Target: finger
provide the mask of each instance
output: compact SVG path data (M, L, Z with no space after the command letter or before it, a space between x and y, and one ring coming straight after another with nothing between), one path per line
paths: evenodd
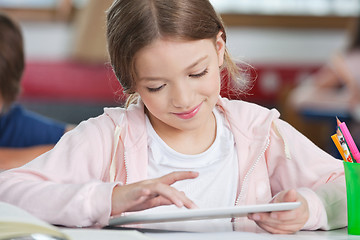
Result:
M276 231L277 233L282 232L289 233L293 233L300 230L302 226L302 224L297 223L281 222L283 223L265 222L258 222L259 227L260 225L265 228L272 229L271 231L273 232Z
M144 200L135 205L130 208L127 209L127 211L138 211L155 207L166 205L172 205L173 203L167 199L164 198L160 196L159 197L148 199L141 199Z
M155 207L165 205L170 205L175 203L171 200L164 196L160 195L159 191L153 192L154 191L150 188L143 188L141 189L134 189L134 196L138 197L137 199L130 202L129 200L128 204L129 206L128 211L136 211ZM170 188L172 187L167 186Z
M257 222L258 226L267 231L274 234L291 234L296 232L297 230L298 232L298 227L294 225L281 226L277 225L270 225L262 223L258 223Z
M283 221L288 221L296 218L300 216L300 212L305 211L303 203L300 207L294 210L282 211L275 211L270 214L270 218L277 219ZM296 190L293 189L279 193L274 202L292 202L301 201L300 196L297 192Z
M181 193L181 194L184 198L184 206L189 209L192 209L199 208L192 200L188 198L184 192L183 191L179 193Z
M178 190L174 189L174 193L173 196L175 196L180 199L180 200L182 203L183 204L177 207L183 207L183 206L189 209L191 209L198 208L196 204L190 199L186 196L184 192L179 192Z
M138 207L145 209L161 206L166 205L171 205L174 203L169 200L170 199L164 198L165 197L159 195L158 197L153 198L144 200L144 202L143 203L138 205Z
M272 219L269 214L253 214L253 216L248 216L249 219L253 220L262 228L270 232L275 233L292 233L297 231L300 230L303 224L301 222L294 219L296 221L280 221L276 219Z
M248 218L257 222L260 222L271 225L277 225L286 223L291 224L295 224L299 222L297 218L295 217L284 220L277 217L273 217L275 212L270 212L272 213L256 213L248 216Z
M302 228L306 222L308 218L308 214L306 210L300 210L297 209L295 210L283 212L274 212L270 214L270 217L279 221L279 224L295 224L300 226L300 228Z
M150 187L151 192L156 193L161 196L169 200L178 207L182 207L184 206L188 208L195 208L196 206L187 196L174 188L166 184L161 183L157 182L159 183L151 184Z
M152 207L164 205L168 205L175 204L172 201L164 197L165 196L158 195L157 197L150 200L148 201L151 202ZM198 208L196 204L185 196L185 198L186 199L182 200L183 204L184 207L189 208Z
M292 190L288 190L287 193L286 191L283 197L283 202L294 202L298 200L298 195L296 190L294 189L290 189Z
M296 211L294 210L290 210L286 211L275 211L270 213L270 217L279 221L287 221L296 220L298 215Z
M199 174L198 172L190 171L176 171L178 172L173 172L169 174L163 176L158 179L163 183L170 185L171 185L176 182L181 180L192 179L196 178Z
M297 201L297 197L298 198L296 190L292 189L285 191L283 191L277 194L273 201L274 203L285 202L293 202Z

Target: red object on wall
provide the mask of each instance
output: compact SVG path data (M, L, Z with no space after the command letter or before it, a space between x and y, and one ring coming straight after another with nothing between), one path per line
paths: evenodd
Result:
M68 61L50 62L27 62L22 81L22 92L20 96L21 100L34 99L48 101L83 102L92 102L113 103L123 101L122 87L117 80L112 70L110 65L103 64L91 65Z
M115 76L109 64L98 64L96 65L86 64L70 61L56 61L52 62L36 61L31 61L26 64L26 68L22 80L22 92L20 96L21 100L34 99L44 101L63 102L110 103L120 103L125 100L125 96L122 92L122 88ZM275 102L279 94L284 87L293 86L307 74L314 72L320 66L308 65L303 65L283 66L262 64L264 65L257 65L253 68L247 68L248 70L244 72L244 76L249 78L252 83L252 88L243 96L231 88L231 83L227 81L226 73L224 73L225 88L221 89L221 95L233 99L241 99L254 102L271 104Z

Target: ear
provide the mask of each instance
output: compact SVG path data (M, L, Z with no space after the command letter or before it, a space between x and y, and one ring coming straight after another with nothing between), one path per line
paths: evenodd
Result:
M218 61L219 67L223 65L224 61L224 57L226 45L224 39L222 38L223 32L221 31L218 32L216 39L216 48L218 57Z

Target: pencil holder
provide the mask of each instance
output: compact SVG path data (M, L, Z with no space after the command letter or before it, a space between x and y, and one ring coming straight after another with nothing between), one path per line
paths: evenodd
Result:
M347 162L343 161L344 167L346 183L347 201L348 224L348 234L355 235L360 235L360 209L359 205L360 193L360 163L355 163Z

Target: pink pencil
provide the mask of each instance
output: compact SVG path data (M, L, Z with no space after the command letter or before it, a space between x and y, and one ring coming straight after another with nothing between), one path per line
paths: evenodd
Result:
M348 145L350 151L354 159L357 163L360 163L360 153L346 125L345 122L341 122L343 123L339 124L339 127L344 137L346 142Z

